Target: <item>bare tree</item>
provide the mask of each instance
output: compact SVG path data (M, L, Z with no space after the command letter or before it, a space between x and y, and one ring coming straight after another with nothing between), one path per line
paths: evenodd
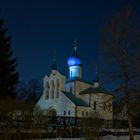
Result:
M42 94L43 92L43 88L38 80L34 79L30 80L26 85L25 83L20 81L17 85L17 91L18 95L17 93L17 98L23 101L32 101L36 103L36 102Z
M104 61L102 64L104 63L103 67L106 68L105 73L107 77L108 81L112 81L110 82L115 85L114 87L114 91L115 91L123 96L126 108L126 113L128 121L130 136L130 140L134 140L134 136L132 122L132 115L131 104L134 100L134 96L132 96L136 93L135 89L139 86L139 78L140 78L134 67L135 67L134 63L132 63L136 57L137 52L140 48L139 44L136 43L136 39L140 37L139 22L138 17L134 16L133 10L131 6L126 6L118 13L110 18L104 26L104 27L101 32L101 48L102 56Z
M42 94L43 93L43 89L39 81L35 79L33 79L29 81L27 85L28 93L28 100L34 100L32 101L36 102Z

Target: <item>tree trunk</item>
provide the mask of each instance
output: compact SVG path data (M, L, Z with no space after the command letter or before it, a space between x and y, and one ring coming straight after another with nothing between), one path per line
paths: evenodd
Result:
M126 113L128 121L129 131L130 140L134 140L134 135L133 131L132 118L131 117L129 105L130 103L129 98L130 100L129 90L128 86L129 80L128 67L127 63L125 66L124 64L124 89L125 97L126 109Z
M132 121L131 116L129 112L128 105L127 106L127 114L128 122L129 130L130 140L134 140L134 135Z

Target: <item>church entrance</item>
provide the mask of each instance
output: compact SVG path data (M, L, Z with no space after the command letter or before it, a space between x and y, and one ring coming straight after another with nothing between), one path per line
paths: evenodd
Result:
M57 119L57 117L56 119L57 114L56 110L53 108L49 108L47 112L47 115L49 119L49 123L51 124L55 124Z
M49 112L47 113L49 117L56 117L56 113L57 115L56 110L52 109L47 111Z

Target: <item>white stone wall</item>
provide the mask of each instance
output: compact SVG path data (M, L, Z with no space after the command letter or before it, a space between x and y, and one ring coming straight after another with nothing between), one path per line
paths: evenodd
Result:
M70 89L72 89L72 92L71 93L75 94L75 81L71 81L73 82L69 82L65 84L65 91L70 92Z
M78 118L79 117L88 117L91 112L98 112L101 118L108 120L112 119L113 117L112 100L112 96L108 94L103 93L89 94L78 94L81 92L91 87L93 87L93 85L84 82L78 81L72 81L65 84L66 77L60 73L56 70L52 70L50 75L49 76L45 75L44 80L44 90L43 94L39 100L37 104L40 108L46 112L50 109L52 109L56 110L57 114L57 116L66 116L75 117L76 114ZM78 106L76 107L74 103L63 94L62 91L66 91L70 92L70 88L72 87L72 91L71 92L77 96L79 98L80 98L88 104L90 103L90 107L84 107ZM94 110L94 102L96 102L96 110ZM88 100L91 99L90 101ZM59 86L58 84L59 82ZM106 109L105 107L106 105ZM83 113L84 111L84 115Z
M66 114L65 116L69 116L74 117L75 115L75 104L72 103L61 91L65 90L64 89L65 80L65 76L60 74L58 71L54 70L53 70L50 75L50 76L45 75L44 80L44 90L43 94L39 100L37 104L38 107L46 112L51 109L53 109L57 112L57 116L64 116L64 110L65 112L66 110ZM54 94L53 98L52 99L51 92L53 88ZM57 83L59 82L59 90L57 91ZM49 98L46 98L46 93L50 94L49 95ZM52 80L54 83L53 87L52 85ZM56 93L59 92L58 96L59 95L58 97ZM48 85L46 84L49 84L49 90L48 87L47 88Z
M78 81L76 81L76 93L77 97L82 97L78 94L84 90L89 89L87 88L94 87L92 85L84 82Z
M42 97L41 97L37 104L37 105L40 109L45 111L46 113L50 108L56 110L57 114L57 116L64 116L64 110L65 112L66 110L66 114L65 116L69 116L74 117L75 115L75 104L74 104L62 93L61 92L59 98L45 100L43 95ZM70 110L70 116L68 113Z
M50 76L45 75L43 83L44 83L44 90L43 94L45 94L45 99L49 99L58 98L59 96L59 92L63 90L64 90L64 85L66 77L65 76L60 74L57 70L52 70Z
M90 87L93 87L93 85L90 85L90 84L79 81L70 81L72 82L67 82L65 85L65 90L69 92L70 92L70 88L72 87L73 91L72 89L73 92L71 93L74 93L77 97L81 98L81 96L79 94L80 92ZM75 87L76 85L76 89Z

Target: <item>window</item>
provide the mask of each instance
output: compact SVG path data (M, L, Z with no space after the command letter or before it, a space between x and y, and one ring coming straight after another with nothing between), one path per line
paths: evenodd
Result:
M110 103L109 103L108 107L108 111L112 111L112 107Z
M68 115L70 115L70 109L68 112Z
M93 106L94 110L96 110L96 101L94 101L94 105Z
M79 69L79 76L81 76L81 71Z
M56 85L56 98L60 97L59 96L59 90L60 86L59 81L57 78Z
M70 71L70 79L72 76L72 71Z
M54 87L55 89L54 81L51 81L51 97L53 100L54 96Z
M66 111L64 109L64 117L66 115Z
M70 93L74 92L73 91L72 87L70 87Z
M47 81L46 85L45 98L48 99L49 99L49 89L50 91L49 83Z
M88 111L86 111L86 116L88 116Z
M49 91L47 91L49 90L45 91L45 95L46 99L49 99Z
M106 104L104 102L104 111L106 111Z
M82 116L84 116L84 111L82 111Z

